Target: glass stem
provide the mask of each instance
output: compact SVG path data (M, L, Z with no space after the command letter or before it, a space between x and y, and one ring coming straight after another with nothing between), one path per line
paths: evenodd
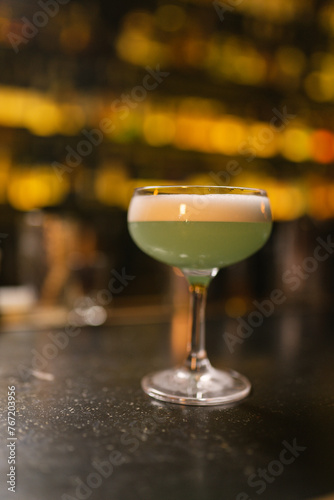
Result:
M205 348L205 310L206 304L207 286L203 285L190 285L189 288L191 298L190 311L190 329L188 335L187 356L185 362L185 366L192 371L200 372L201 371L205 371L210 365Z

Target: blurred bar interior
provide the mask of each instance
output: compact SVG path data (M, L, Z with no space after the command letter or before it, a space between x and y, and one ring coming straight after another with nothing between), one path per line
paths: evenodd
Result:
M111 1L0 0L0 252L0 313L3 328L58 326L72 314L74 321L96 325L111 321L138 321L141 316L163 319L187 302L186 287L178 273L150 259L137 249L127 233L126 212L133 189L141 185L185 183L258 187L266 189L271 199L275 224L270 243L254 257L221 272L210 288L208 313L238 317L255 308L252 301L266 299L274 288L280 288L287 298L283 306L327 310L334 296L334 258L315 259L314 252L320 238L326 243L334 227L334 0L256 0L227 1L190 0ZM322 247L329 258L334 249Z

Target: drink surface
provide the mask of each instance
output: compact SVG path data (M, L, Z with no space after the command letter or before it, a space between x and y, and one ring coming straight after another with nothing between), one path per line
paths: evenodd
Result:
M181 268L202 269L207 269L215 267L221 268L244 259L262 247L270 235L271 227L271 216L268 198L262 196L231 194L217 194L197 195L184 194L180 195L137 196L132 199L128 212L129 230L133 239L142 250L152 257L167 264Z

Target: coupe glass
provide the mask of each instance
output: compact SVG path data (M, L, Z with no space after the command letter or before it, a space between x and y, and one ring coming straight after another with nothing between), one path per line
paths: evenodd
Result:
M141 250L157 260L180 269L188 281L191 298L191 317L186 358L181 366L149 374L142 379L142 388L147 394L159 400L188 405L216 405L240 400L248 395L251 385L247 378L233 370L218 370L212 367L208 359L205 348L205 308L207 288L212 278L218 273L219 269L247 258L263 246L270 235L272 222L269 200L265 191L257 189L233 187L201 186L154 186L135 189L128 211L128 225L131 236Z

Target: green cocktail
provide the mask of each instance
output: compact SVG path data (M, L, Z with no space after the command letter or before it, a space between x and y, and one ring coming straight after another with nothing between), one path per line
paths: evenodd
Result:
M158 186L136 189L129 207L128 218L129 231L133 239L142 250L152 257L167 264L180 268L188 280L193 301L193 318L187 359L181 368L157 373L144 378L142 385L145 391L150 395L158 399L185 404L207 405L233 401L241 398L248 394L250 387L248 380L235 372L222 372L212 368L206 356L204 345L204 311L206 288L219 269L244 259L262 247L270 235L272 222L269 201L264 191L244 188L211 187L205 186Z
M202 269L221 268L242 260L261 248L268 238L271 231L271 222L235 222L189 221L185 222L161 221L145 221L143 222L129 222L129 230L132 238L143 251L155 259L176 267L195 270ZM188 278L190 282L194 281L190 275Z

